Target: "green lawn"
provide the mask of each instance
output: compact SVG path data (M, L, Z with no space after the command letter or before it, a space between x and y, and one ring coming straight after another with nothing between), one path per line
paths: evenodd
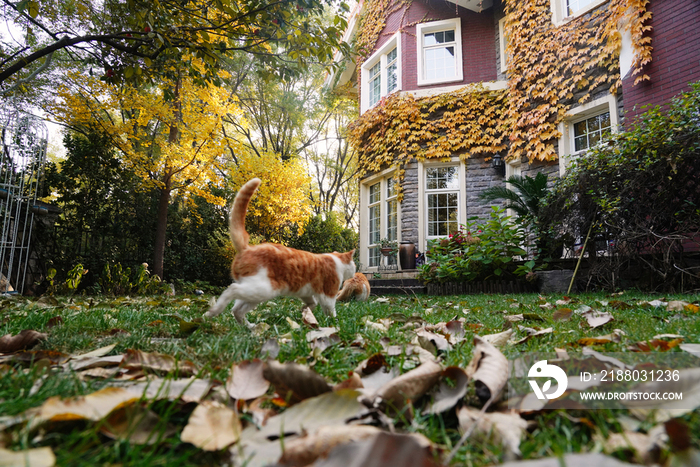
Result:
M35 303L20 297L0 299L0 334L15 335L28 328L48 334L21 360L7 358L0 365L0 417L14 416L41 405L52 396L70 397L90 394L113 383L111 379L89 378L53 365L63 357L43 351L77 355L115 343L108 355L119 355L130 349L173 356L179 361L191 361L197 369L197 378L212 380L214 384L227 380L232 363L263 357L261 349L270 339L279 341L279 362L293 361L310 367L332 384L342 381L359 363L391 345L416 343L414 327L464 318L465 339L437 355L442 366L466 367L473 356L472 334L487 335L513 328L512 341L526 336L517 325L540 329L552 327L554 332L532 338L521 344L507 344L500 349L510 361L525 352L565 349L570 353L580 352L579 339L609 334L617 328L625 332L620 341L591 346L600 352L626 352L631 345L664 334L681 334L684 343L700 343L700 315L692 305L680 311L669 311L664 307L641 306L639 302L658 300L698 303L699 295L659 296L630 291L620 295L578 294L557 305L562 296L529 294L500 296L396 297L337 305L338 319L327 318L319 309L315 311L320 327L336 327L340 342L315 353L305 338L309 330L302 322L300 300L280 299L261 305L247 317L253 323L262 323L254 333L239 325L228 312L198 326L192 322L206 311L210 297L150 297L146 298L66 297ZM180 434L196 404L175 399L143 402L158 415L162 438L154 445L140 445L104 436L100 421L81 420L54 422L35 428L20 423L0 431L0 446L14 451L47 446L53 449L58 465L213 465L230 463L228 451L206 452L180 440ZM626 430L630 416L623 410L575 411L558 410L523 416L530 424L519 446L524 459L547 457L565 453L600 451L599 437ZM398 432L420 432L434 443L437 452L448 453L460 437L455 410L438 415L424 415L417 409L410 421L398 416L394 421ZM471 436L457 452L453 462L459 465L495 465L510 457L498 439ZM553 320L554 311L566 308L575 310L584 305L613 314L614 320L594 330L576 313L567 321ZM700 409L680 418L690 429L692 446L700 448ZM404 372L419 364L403 355L386 356L387 364ZM616 457L630 461L635 458L629 450L613 452ZM642 421L637 427L642 433L654 427L650 421ZM480 407L470 389L465 403ZM523 320L511 323L505 316L523 314ZM240 414L244 425L252 420L246 413ZM174 432L166 431L165 426L175 426ZM678 346L668 352L682 352Z

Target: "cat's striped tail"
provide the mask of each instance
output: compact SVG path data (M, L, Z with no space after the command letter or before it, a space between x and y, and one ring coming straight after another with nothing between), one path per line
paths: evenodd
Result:
M229 214L229 229L231 242L239 254L249 246L249 235L246 231L245 226L245 218L249 201L261 183L260 178L253 178L241 187L234 200L234 202Z

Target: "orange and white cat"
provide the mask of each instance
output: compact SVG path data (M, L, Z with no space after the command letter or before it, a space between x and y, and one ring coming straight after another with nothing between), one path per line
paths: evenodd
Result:
M255 178L249 181L239 190L229 214L229 226L231 242L238 252L231 267L234 283L229 286L204 316L211 317L219 315L231 301L235 300L232 312L239 323L252 327L244 316L260 303L281 296L299 297L306 305L313 309L319 303L328 316L336 317L335 305L336 297L342 283L354 275L356 268L352 257L354 252L317 254L290 248L278 244L266 243L255 245L249 245L249 235L245 229L245 217L250 199L261 183L260 179Z
M336 297L336 301L347 301L354 297L359 301L365 301L369 298L370 292L370 284L366 276L361 273L356 273L352 278L345 281L342 288Z

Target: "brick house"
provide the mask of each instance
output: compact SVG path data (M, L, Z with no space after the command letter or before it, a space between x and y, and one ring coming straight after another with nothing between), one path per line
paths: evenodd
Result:
M360 261L367 272L376 270L382 261L377 242L382 238L413 242L423 252L429 240L447 235L473 216L485 217L491 208L480 201L477 194L488 187L503 183L510 175L546 172L550 179L566 172L567 162L598 142L606 132L613 132L640 113L644 105L662 104L700 79L700 0L387 0L360 0L349 22L345 38L358 51L354 62L332 76L333 87L356 95L361 113L350 132L358 151L362 173L360 184Z

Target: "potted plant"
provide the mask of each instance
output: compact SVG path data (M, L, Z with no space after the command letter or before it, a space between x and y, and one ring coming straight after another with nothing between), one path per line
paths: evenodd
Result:
M398 251L398 242L395 240L390 240L387 238L382 238L379 242L381 252L383 256L395 256Z

